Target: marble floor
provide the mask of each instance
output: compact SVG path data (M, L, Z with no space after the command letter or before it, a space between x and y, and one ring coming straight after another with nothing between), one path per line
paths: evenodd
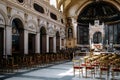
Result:
M80 77L79 79L78 72L75 77L73 75L72 62L67 62L63 63L54 65L44 66L38 68L26 69L18 70L18 72L14 73L3 73L5 74L1 73L0 76L0 80L108 80L112 80L110 75L109 79L106 79L106 75L104 75L103 74L102 79L99 78L99 75L97 75L94 77L92 77L88 75L89 76L88 78ZM118 76L117 75L116 79L113 80L120 80L120 77ZM83 72L84 76L85 74L85 69Z

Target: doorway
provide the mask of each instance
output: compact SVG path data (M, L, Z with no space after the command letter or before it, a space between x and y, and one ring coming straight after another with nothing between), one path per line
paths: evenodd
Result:
M52 53L53 53L53 37L49 37L49 52Z
M2 28L0 28L0 58L4 57L3 56L4 50L3 51L4 47L4 29Z
M56 37L56 52L59 52L60 48L60 35L58 31L57 30Z
M95 32L93 36L93 41L96 45L97 44L102 42L102 36L101 32Z
M46 38L46 29L43 27L41 27L40 32L40 53L46 53L46 49L47 51L46 46L46 41L47 43Z
M28 36L28 50L29 54L34 54L35 52L35 34L33 34L29 33Z
M24 54L24 28L23 24L21 20L17 18L15 18L12 22L12 55L19 55L17 54L22 55Z

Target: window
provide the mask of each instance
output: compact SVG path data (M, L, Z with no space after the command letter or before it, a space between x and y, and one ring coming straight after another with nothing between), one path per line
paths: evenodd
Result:
M50 13L50 15L52 19L57 20L57 16L53 13Z
M25 1L23 0L18 0L19 3L23 3Z
M102 41L102 36L101 32L96 32L95 34L94 32L93 38L93 42L96 43L101 43Z
M12 52L20 51L19 50L19 46L20 34L20 30L17 26L17 23L14 21L13 20L12 27Z
M78 27L77 32L77 43L80 44L85 45L89 43L88 39L89 41L89 31L88 27L80 25L78 25L77 29Z
M34 4L34 9L39 12L42 13L44 13L44 11L43 7L35 3Z
M120 23L116 24L113 24L105 26L105 41L104 41L106 45L107 43L106 41L108 40L108 44L112 43L115 44L120 44L120 34L119 36L120 32Z

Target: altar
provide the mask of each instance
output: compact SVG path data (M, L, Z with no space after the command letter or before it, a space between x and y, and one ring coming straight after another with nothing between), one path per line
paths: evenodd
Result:
M105 34L104 27L104 23L100 24L99 20L95 20L94 23L94 25L90 24L89 25L89 38L90 42L89 40L90 48L90 50L93 50L93 54L100 54L100 52L104 52L103 47L103 41Z

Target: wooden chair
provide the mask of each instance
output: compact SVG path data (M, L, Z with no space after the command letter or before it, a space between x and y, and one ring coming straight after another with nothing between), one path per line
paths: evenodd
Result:
M108 60L103 60L101 61L99 67L100 65L100 78L102 78L103 72L105 72L107 76L108 79L109 71L110 67L109 62Z
M33 57L32 56L28 56L28 64L29 66L27 67L31 68L35 66L35 62L33 61Z
M83 77L83 66L81 66L81 60L80 59L76 60L74 59L72 60L73 62L73 72L75 77L75 75L76 69L79 73L79 78L80 76L80 71Z
M73 60L72 58L73 64L73 72L75 77L75 72L78 71L79 72L79 76L80 78L80 74L81 72L83 78L83 72L82 59L80 57L79 53L73 53Z
M17 70L18 72L18 65L19 64L15 63L14 57L9 57L8 60L7 65L8 71L14 72L14 70Z
M38 56L37 54L36 60L37 66L38 68L40 64L41 66L42 62L41 54L40 54Z
M92 73L91 74L90 78L91 77L94 76L95 78L95 65L94 67L91 60L87 60L89 61L86 61L84 65L82 64L85 68L85 73L86 73L85 77L87 78L88 76L88 72Z
M116 73L120 73L120 66L117 66L113 65L115 66L111 69L112 71L111 70L112 74L112 80L115 80L115 76L119 76L114 74Z
M116 60L112 61L111 66L112 64L111 68L112 66L111 70L112 74L112 80L115 80L115 76L119 76L120 75L115 75L115 73L120 73L120 59L118 58L119 59L114 59Z

